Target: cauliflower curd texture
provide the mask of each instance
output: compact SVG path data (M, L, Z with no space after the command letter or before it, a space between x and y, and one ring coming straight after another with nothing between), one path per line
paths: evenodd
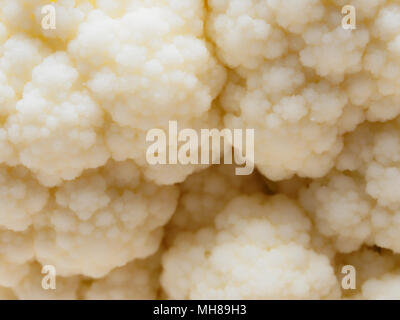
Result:
M400 0L0 0L0 299L400 299ZM177 121L179 128L204 129L255 129L254 170L248 177L235 175L236 165L148 164L146 132L156 128L168 131L169 121ZM355 6L357 29L346 30L342 25L344 5ZM44 290L42 267L51 265L56 269L56 289ZM56 29L42 28L43 6L55 6ZM344 289L342 267L348 265L356 269L356 288Z

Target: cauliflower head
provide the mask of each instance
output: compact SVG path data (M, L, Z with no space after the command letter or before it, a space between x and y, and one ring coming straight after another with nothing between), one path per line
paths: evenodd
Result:
M0 299L400 299L400 1L393 0L0 0ZM235 175L240 163L227 163L218 150L223 145L203 141L189 148L209 156L208 163L151 163L147 158L151 144L148 134L153 128L165 132L165 149L157 149L157 156L167 158L184 143L177 132L169 131L171 121L177 124L177 130L189 129L198 134L204 129L254 130L254 155L249 156L256 169L250 176ZM342 267L351 265L356 272L356 289L344 289ZM356 29L343 28L343 6L353 6L356 16ZM49 269L55 271L56 287L46 290L43 282ZM54 27L44 25L46 7L55 13ZM226 139L223 152L238 151L233 140Z

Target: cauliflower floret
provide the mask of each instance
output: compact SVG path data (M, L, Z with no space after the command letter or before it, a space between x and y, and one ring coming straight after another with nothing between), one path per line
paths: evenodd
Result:
M31 177L29 170L23 167L16 167L12 168L4 167L0 167L0 226L15 231L25 231L32 223L35 215L39 213L43 209L47 202L48 198L48 190L36 182L36 180Z
M160 285L159 282L159 277L161 269L160 259L160 255L158 254L144 260L139 259L124 266L111 271L108 275L103 278L93 281L83 295L83 299L96 300L144 300L155 299L157 298Z
M352 129L361 117L356 117L348 123L344 109L348 99L342 95L340 91L327 83L321 83L304 88L300 94L278 100L275 104L266 99L268 95L257 87L262 84L262 78L254 77L254 88L249 88L242 90L236 86L228 86L221 99L222 105L233 106L240 105L239 110L232 110L239 115L228 114L225 118L226 123L230 128L243 127L255 127L255 158L258 169L270 179L279 180L290 178L292 174L296 173L301 176L316 177L324 175L334 164L334 159L342 148L340 133L348 129ZM281 87L277 90L293 90L291 83L297 79L295 75L287 75L291 78L291 82L287 82L282 78ZM276 90L268 88L272 91L276 94ZM290 74L294 71L287 69ZM286 60L283 64L290 62Z
M17 95L21 95L25 85L31 78L33 69L42 62L43 59L50 54L50 50L40 40L31 38L23 34L14 34L2 45L0 61L0 70L7 78L9 84Z
M395 211L400 208L399 195L398 189L392 186L399 184L400 168L400 139L399 135L400 129L400 119L383 124L370 125L368 124L362 126L355 132L349 135L346 140L346 146L338 161L337 168L342 171L347 170L357 171L364 177L366 184L365 191L381 206L389 208Z
M0 22L0 149L0 163L6 163L9 165L15 165L19 163L17 151L14 145L10 142L7 130L5 126L8 118L11 114L15 113L17 101L22 94L24 86L31 78L32 70L50 53L49 49L38 40L30 38L23 34L15 34L10 36L9 32Z
M311 183L309 187L305 187L300 194L300 202L313 216L319 230L322 234L335 240L337 248L343 252L349 252L357 249L364 243L390 249L396 252L400 252L400 240L398 231L400 227L400 212L399 191L394 186L400 182L400 146L399 129L400 119L386 124L366 124L347 136L344 150L340 156L336 167L344 173L335 171L326 177Z
M209 4L211 11L207 25L208 33L218 46L218 53L229 67L234 68L241 66L251 69L255 69L263 63L265 59L273 59L281 56L288 49L289 43L281 29L276 28L275 24L294 33L302 33L308 24L321 20L325 9L318 0L307 0L303 1L291 0L282 1L278 0L269 1L259 0L210 0Z
M16 151L14 147L10 142L8 138L8 134L6 129L4 128L4 124L7 119L9 114L15 110L15 97L16 95L14 89L8 85L8 81L6 77L2 71L0 71L0 151L0 163L5 163L11 166L18 164L18 159Z
M310 234L311 224L294 202L283 196L277 196L269 198L262 195L236 197L215 217L215 226L201 229L195 233L182 232L175 240L173 244L163 256L163 269L161 283L169 298L176 299L299 299L333 298L338 297L339 291L338 285L328 258L315 252L310 245Z
M395 273L393 274L386 274L378 279L370 279L363 285L362 290L362 298L372 300L400 300L400 273Z
M22 232L14 232L0 227L0 286L12 288L29 272L29 262L34 259L33 237L32 232L28 231Z
M158 183L169 184L182 181L195 170L189 166L171 171L169 166L150 166L145 159L146 150L149 145L144 138L148 129L159 128L168 131L168 121L177 120L181 128L206 128L215 123L211 115L211 124L207 124L213 100L219 93L225 82L225 71L217 62L210 47L205 40L203 29L204 8L202 0L177 1L167 7L163 1L132 1L123 16L116 18L108 16L100 10L94 10L89 13L87 21L81 24L76 38L69 43L68 52L75 60L80 74L87 80L87 87L95 99L102 101L102 106L112 118L113 122L106 130L108 146L115 160L134 159L145 171L146 176Z
M391 0L0 0L0 299L336 299L367 299L400 298L400 190L400 58L400 2ZM235 165L214 165L232 150L231 141L216 155L214 145L201 142L198 151L209 153L209 164L150 164L148 158L151 142L146 140L150 129L164 130L167 148L157 150L159 157L167 156L184 144L168 127L175 121L179 130L189 128L201 133L201 129L255 129L254 161L257 171L249 176L235 176ZM357 268L357 289L340 291L341 266L349 264ZM55 266L57 290L45 290L42 285L42 265ZM356 9L356 30L342 29L342 6L353 5ZM51 4L56 10L56 29L42 28L43 6Z
M309 187L304 188L300 193L300 201L304 208L311 213L319 232L325 236L334 238L336 247L343 252L350 252L359 248L364 242L368 240L372 232L371 228L370 215L373 205L368 196L363 193L361 181L351 177L341 174L334 174L328 178L312 182Z
M398 209L393 209L389 206L379 205L368 191L368 184L356 175L348 175L337 173L333 173L326 178L313 182L310 187L302 190L300 197L300 202L311 214L316 223L318 229L324 236L333 238L335 242L337 249L342 252L350 252L359 248L362 244L377 245L381 247L390 249L396 252L400 252L398 228L400 227L399 220L400 215ZM381 178L385 179L385 175Z
M320 0L292 0L276 1L246 0L240 1L218 0L209 1L210 13L207 32L216 45L218 54L224 64L231 68L227 86L219 100L225 112L224 125L230 128L256 128L255 161L258 169L271 180L289 179L295 174L304 177L317 178L326 175L335 164L336 159L343 147L343 135L353 130L366 119L373 121L391 120L400 114L398 88L399 71L398 64L399 60L395 45L397 5L382 7L381 1L331 1L329 5ZM357 9L357 30L344 30L341 25L342 14L340 9L346 4L354 4Z
M81 174L84 169L98 167L105 164L110 155L105 145L101 131L103 123L103 112L86 91L79 91L75 89L78 84L79 75L66 53L61 52L50 56L34 69L32 75L32 82L26 85L24 89L23 98L16 104L16 113L9 117L6 125L10 140L18 149L21 163L38 174L40 180L44 185L52 186L60 183L62 179L72 180Z
M159 187L142 179L139 170L133 163L129 162L117 163L111 162L102 169L89 171L73 181L66 182L54 190L52 198L34 222L34 246L37 260L44 265L48 264L56 267L58 275L67 276L81 274L93 277L102 277L116 267L122 266L133 259L146 257L152 254L158 249L163 233L163 227L168 221L176 208L178 195L178 189L174 186Z

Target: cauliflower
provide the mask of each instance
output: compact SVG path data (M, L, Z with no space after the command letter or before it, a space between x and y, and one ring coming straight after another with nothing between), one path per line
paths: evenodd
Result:
M400 299L400 58L400 1L391 0L0 0L0 299ZM154 157L170 159L175 150L188 151L179 155L188 158L201 151L201 163L152 163L148 157L157 142L150 136L154 129L165 133L165 145L157 149ZM222 133L246 131L245 156L234 135L218 142L213 138L194 142L180 139L183 128L201 135L204 130ZM351 291L341 287L342 267L348 265L355 267L357 284ZM344 6L354 6L356 28L345 29L342 24ZM47 268L54 268L56 288L43 288ZM236 175L243 159L255 169L248 177ZM54 27L44 22L54 11ZM254 133L254 141L247 141L247 131ZM170 123L176 124L178 132L170 131Z
M18 284L21 280L24 277L30 272L29 264L34 258L34 251L32 238L32 232L28 231L18 233L4 228L0 228L0 287L12 288Z
M399 276L398 272L399 266L399 256L394 254L389 251L375 248L369 248L363 247L363 248L350 254L339 255L336 260L339 266L338 271L341 270L340 266L347 265L353 265L357 271L357 282L356 289L348 291L342 290L344 297L352 299L369 299L373 300L382 299L399 299Z
M362 292L362 297L366 299L373 300L400 300L399 288L400 290L400 276L397 272L397 274L385 274L382 278L378 279L372 279L368 281L363 285Z
M36 262L28 263L25 274L10 288L4 286L0 288L0 300L6 299L63 300L86 299L86 300L109 299L129 300L130 299L153 299L157 298L159 290L160 256L161 255L157 254L146 259L139 259L129 263L122 267L116 268L104 277L99 279L94 279L81 276L63 277L57 276L56 281L56 288L53 290L43 290L41 282L44 276L41 265Z
M273 181L287 179L296 174L303 177L317 178L324 176L330 171L343 147L343 135L354 130L356 126L367 119L371 121L392 120L399 114L398 102L398 54L395 49L386 51L395 46L395 32L390 21L394 21L399 7L395 4L382 7L382 1L348 1L360 9L357 13L357 30L343 30L341 23L341 11L344 1L330 1L330 5L318 0L287 0L283 1L265 0L210 0L209 4L211 12L207 28L210 38L216 43L218 57L232 70L225 88L219 99L225 112L224 125L230 128L256 128L255 162L261 172Z
M284 196L279 195L271 198L259 194L251 196L240 196L235 198L216 215L213 226L193 232L182 232L163 256L163 272L161 278L161 283L169 298L176 299L302 299L335 298L339 297L339 287L329 260L326 256L317 254L310 245L310 222L296 204Z
M59 184L63 179L72 180L81 174L84 169L103 166L109 157L109 153L104 143L102 128L104 113L86 91L73 91L73 87L77 86L77 82L79 75L76 69L71 65L71 61L66 53L57 53L48 57L32 71L32 81L25 86L22 99L16 104L16 112L8 118L6 126L8 130L10 140L19 151L19 157L22 164L36 173L42 183L51 186Z
M6 151L0 158L1 162L22 164L35 173L42 184L51 187L61 184L63 180L72 180L80 176L85 169L102 167L111 158L118 161L132 159L143 168L145 175L157 183L170 184L182 181L197 168L193 166L175 168L172 175L169 166L150 166L146 160L146 132L152 128L166 129L170 119L178 121L180 126L200 128L220 126L219 114L211 104L221 90L225 82L225 71L215 58L203 30L204 6L201 0L178 2L168 7L162 0L142 1L123 1L113 8L112 1L99 1L99 7L94 9L89 1L64 0L54 5L59 18L56 30L46 30L41 27L41 9L46 0L1 0L0 5L0 16L5 23L0 25L2 49L0 59L0 92L5 92L1 102L7 107L1 114L0 143Z
M144 138L146 131L152 128L167 129L169 120L177 120L182 127L204 128L217 122L210 113L213 99L217 96L225 82L225 71L213 56L212 51L206 40L203 29L204 6L201 0L177 1L167 7L164 0L134 1L128 6L125 14L117 18L109 17L104 11L96 10L90 12L86 21L80 25L77 36L68 45L68 52L75 61L80 73L86 80L86 85L94 99L102 102L102 106L113 121L105 129L107 147L115 160L133 159L143 167L146 175L156 182L164 184L170 184L183 181L195 168L175 169L174 176L169 171L169 167L149 166L145 158L147 145Z
M398 188L392 187L398 184L400 173L399 161L400 157L399 120L382 124L365 124L346 137L344 151L340 154L337 164L337 169L325 177L312 182L308 187L303 187L300 193L300 201L315 219L319 230L324 235L334 239L338 250L344 252L350 252L359 248L362 244L373 245L393 250L396 254L400 252L398 231L399 225L399 212L400 206Z
M161 270L160 255L157 254L144 260L139 259L129 263L123 267L117 268L110 272L106 277L92 281L83 294L83 299L96 300L117 300L141 300L156 299L160 288L159 279L159 275Z
M174 186L161 187L143 180L138 169L131 161L123 163L117 163L111 162L98 171L88 172L77 179L63 184L55 190L54 194L33 225L34 231L34 246L37 260L44 265L54 265L61 276L68 276L81 274L97 278L104 276L114 268L119 267L136 258L144 258L154 253L158 248L163 235L163 227L168 221L176 208L178 195L178 189Z
M23 263L34 258L44 265L55 265L58 275L69 276L82 274L94 277L104 276L115 267L121 266L136 258L145 258L157 250L163 235L162 227L166 224L173 213L177 204L178 190L173 186L160 187L149 182L144 181L136 165L129 161L124 163L109 163L99 171L87 172L78 179L68 182L53 190L51 197L45 188L28 179L26 169L12 171L3 168L3 174L0 203L6 215L2 214L0 236L3 240L0 245L4 247L0 252L0 257L13 263L0 265L0 270L7 270L13 265L12 274L19 275L24 269ZM13 281L11 277L6 277L4 281ZM20 232L14 232L6 228L12 229ZM32 191L26 194L29 187ZM20 181L25 177L26 182Z
M4 166L0 168L0 210L2 213L0 216L0 225L1 227L15 231L25 231L33 222L35 215L39 214L46 204L49 197L49 193L47 189L39 184L32 176L29 170L22 166L9 168L9 167Z

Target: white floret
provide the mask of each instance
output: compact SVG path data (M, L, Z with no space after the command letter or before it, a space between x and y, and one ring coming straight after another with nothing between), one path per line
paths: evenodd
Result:
M161 283L169 298L176 299L302 299L333 298L338 296L338 285L328 258L315 252L310 246L310 234L311 224L294 202L283 196L268 198L260 194L249 197L244 196L233 199L216 217L214 226L202 229L194 233L180 233L163 257L163 271Z
M77 90L79 75L77 71L73 66L69 57L64 53L60 52L50 56L34 69L32 73L32 81L25 86L22 99L16 104L16 113L9 117L6 125L10 141L17 147L21 163L36 173L43 184L50 186L60 183L62 179L71 180L80 175L84 169L98 167L104 165L110 155L105 145L102 133L102 127L104 123L104 113L98 105L85 90Z
M47 264L54 265L59 275L66 276L82 274L93 277L102 277L114 268L119 267L136 258L144 258L154 253L158 248L163 235L163 226L168 222L176 207L179 190L174 186L160 187L143 180L138 169L132 162L118 163L111 162L101 169L96 171L89 171L74 181L66 182L54 190L54 195L34 223L34 245L37 260L43 265Z

